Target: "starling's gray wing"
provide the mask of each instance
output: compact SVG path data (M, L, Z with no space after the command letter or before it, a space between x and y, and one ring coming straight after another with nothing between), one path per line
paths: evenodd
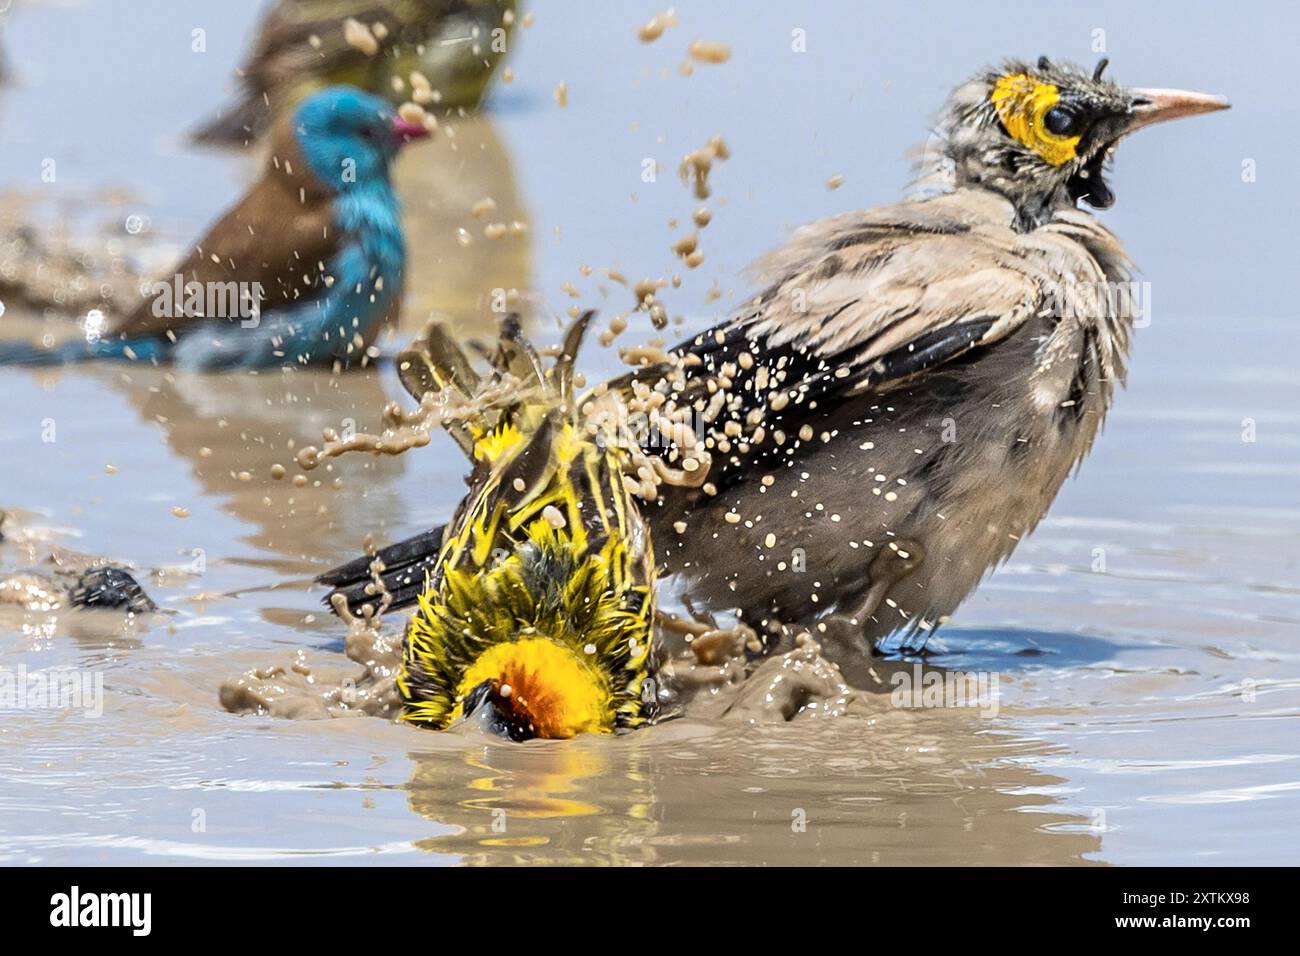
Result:
M739 392L745 412L772 402L789 407L837 395L886 389L1005 338L1044 308L1051 284L1058 280L1049 239L1031 238L1010 228L1010 206L995 198L963 195L832 217L797 231L783 247L758 262L755 269L766 289L728 322L681 347L698 357L704 373L689 376L703 380L727 363L732 392Z
M973 362L1034 318L1054 311L1053 289L1080 270L1079 245L1045 229L1026 234L1013 229L1014 211L1007 201L979 190L827 218L795 232L786 244L754 266L764 291L722 324L677 347L678 372L665 365L627 375L666 393L678 407L689 406L701 415L717 450L708 479L721 489L757 457L782 454L772 441L778 431L793 439L808 425L816 428L824 412L854 396L907 386L910 401L924 401L929 375L956 361ZM626 380L613 385L631 388Z

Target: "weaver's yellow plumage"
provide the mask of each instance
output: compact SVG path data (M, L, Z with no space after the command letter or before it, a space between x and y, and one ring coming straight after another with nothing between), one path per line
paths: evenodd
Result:
M564 355L547 371L512 324L506 325L491 384L468 380L463 356L446 354L455 347L444 333L432 329L422 349L402 355L402 379L413 392L455 387L469 398L505 381L510 400L498 400L459 430L458 439L474 461L470 491L447 530L439 557L408 626L398 688L404 703L403 720L441 729L483 706L497 728L517 739L536 737L567 738L583 732L609 732L645 723L658 713L651 644L654 564L649 534L622 480L625 463L616 443L594 434L579 420L572 394L571 362L587 320L583 318L566 339Z

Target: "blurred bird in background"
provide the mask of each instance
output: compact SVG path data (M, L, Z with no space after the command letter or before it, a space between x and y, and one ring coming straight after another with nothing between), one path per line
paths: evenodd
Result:
M644 724L658 715L652 640L655 565L650 535L623 478L628 462L611 435L582 420L573 395L573 365L590 313L574 322L552 367L547 370L512 318L505 323L489 379L481 380L446 328L431 325L422 340L397 358L402 383L423 403L447 397L471 411L451 419L450 433L471 458L470 490L437 544L437 560L419 577L391 578L399 602L418 605L407 627L398 685L405 721L441 730L468 716L510 739L565 738L584 732L607 733ZM385 569L367 557L340 571L340 576L373 578Z
M426 135L425 127L405 121L384 101L351 87L333 87L314 94L278 122L272 133L271 155L261 180L203 236L172 276L159 281L133 312L114 322L91 313L80 339L46 348L22 344L0 345L0 364L56 364L101 358L172 363L190 370L322 365L343 368L367 362L369 347L384 324L397 318L402 294L405 250L398 203L389 180L389 164L404 144Z
M430 109L474 109L483 100L493 74L506 52L516 17L514 0L276 0L257 27L255 43L239 72L240 92L238 99L191 135L197 143L226 146L246 144L260 137L274 117L323 86L348 83L390 100L396 106L408 98ZM419 74L414 88L411 74Z
M1064 481L1088 453L1123 375L1136 309L1129 280L1133 269L1117 237L1077 203L1105 209L1115 200L1103 173L1119 139L1155 123L1228 107L1220 97L1174 90L1125 88L1104 77L1105 60L1092 71L1042 58L1035 64L1013 61L979 73L952 93L919 173L924 195L896 205L830 217L802 228L754 267L760 291L726 321L676 348L666 361L609 384L610 391L643 396L668 421L684 411L705 436L709 480L700 486L665 484L644 506L663 568L701 612L737 609L743 621L777 642L797 628L814 628L834 657L857 661L894 630L928 636L1043 517ZM429 560L423 536L378 552L390 567L414 568ZM675 443L646 445L645 452L681 466L700 454ZM322 579L364 604L344 573Z

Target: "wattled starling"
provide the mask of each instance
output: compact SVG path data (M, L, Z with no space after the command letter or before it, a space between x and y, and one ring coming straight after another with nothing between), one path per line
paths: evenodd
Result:
M666 361L608 384L668 422L690 421L699 442L654 431L645 448L663 467L640 471L658 558L693 607L702 612L736 609L744 621L769 636L812 629L840 653L866 654L884 634L932 632L1043 517L1061 486L1092 445L1124 372L1138 301L1131 284L1133 267L1118 239L1079 203L1105 209L1115 200L1103 170L1121 137L1157 122L1227 108L1222 98L1174 90L1125 88L1104 77L1105 60L1092 71L1042 58L1035 64L1013 61L979 73L952 93L920 170L921 195L895 205L837 215L806 226L755 265L758 293L727 320L677 347ZM394 546L391 566L418 567L424 556L417 539ZM344 575L325 576L351 600L363 599Z

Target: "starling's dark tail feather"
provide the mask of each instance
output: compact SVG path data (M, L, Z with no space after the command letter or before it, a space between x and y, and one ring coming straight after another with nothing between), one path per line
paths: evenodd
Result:
M376 555L386 567L380 576L392 598L390 610L414 604L424 587L426 574L434 568L443 540L444 526L440 526L379 550ZM364 555L319 575L317 581L333 588L323 601L333 609L332 598L339 593L346 599L348 608L354 614L366 606L377 606L382 596L374 591L370 568L374 557Z
M49 348L23 343L0 343L0 366L11 365L45 366L67 364L102 359L133 359L139 361L149 361L162 357L163 344L160 340L148 339L100 341L91 344L79 339Z
M240 100L226 108L190 133L191 142L202 145L224 147L246 145L259 138L269 124L271 111L261 93L253 92L246 95Z

